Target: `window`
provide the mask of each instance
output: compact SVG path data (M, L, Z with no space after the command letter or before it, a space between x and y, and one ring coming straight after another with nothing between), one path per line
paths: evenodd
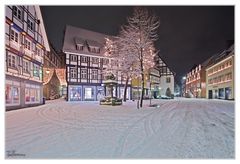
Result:
M25 60L23 60L23 72L28 73L29 73L29 62Z
M25 39L25 47L26 49L31 50L31 42L27 39Z
M19 34L15 31L11 29L11 35L10 36L11 40L16 42L17 44L19 41Z
M18 18L18 19L22 21L22 10L15 6L13 6L13 15Z
M70 96L70 101L77 101L81 100L81 90L82 90L81 86L69 86L69 96L70 94L69 98Z
M95 48L91 48L91 52L96 53L96 49Z
M36 54L39 56L41 56L42 52L43 51L39 48L36 48ZM50 60L51 60L51 59L50 58Z
M92 59L92 63L98 64L99 62L99 58L97 58L93 57Z
M12 54L8 54L8 66L12 68L17 68L17 57L16 56Z
M75 68L70 68L70 78L75 79L77 78L77 69Z
M34 22L33 24L34 21L32 19L28 18L27 23L28 28L33 31L34 31Z
M166 77L166 83L170 83L171 82L171 78L170 77Z
M78 45L80 44L76 45L76 49L82 51L83 51L83 45Z
M38 65L34 64L33 75L33 76L38 77L39 77L40 69L40 67Z
M87 62L87 57L83 56L82 57L82 62L85 63Z
M97 48L96 51L98 53L100 53L100 48Z
M97 80L98 78L98 71L96 70L92 70L92 78L93 80Z
M90 87L86 87L85 89L84 87L84 98L85 100L90 99L94 99L94 89Z
M6 106L13 105L19 105L20 103L20 83L16 81L14 81L6 80L5 90L5 94Z
M77 55L70 55L70 61L76 62L77 60Z
M87 79L87 70L86 69L82 69L81 72L81 79Z
M103 59L103 64L106 65L109 63L109 59Z
M40 103L40 87L36 85L34 85L26 84L25 93L25 102L26 104L35 103Z

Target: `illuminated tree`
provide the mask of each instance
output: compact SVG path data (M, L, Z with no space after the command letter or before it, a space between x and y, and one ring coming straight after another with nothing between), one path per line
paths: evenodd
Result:
M126 100L126 95L127 85L130 78L139 77L141 78L141 91L142 89L140 100L140 106L141 108L143 103L144 87L144 75L148 70L154 66L154 57L157 53L154 47L154 43L157 39L157 35L156 33L159 26L159 22L158 18L151 14L144 8L136 7L138 8L134 8L133 16L127 18L128 24L121 27L120 34L112 40L108 38L106 39L105 52L106 50L105 56L109 57L113 59L117 62L117 66L116 63L109 63L108 68L105 70L108 72L115 73L119 70L125 79L124 100Z
M155 50L154 45L154 41L156 41L158 36L157 35L157 30L159 26L160 22L156 16L150 14L147 9L139 7L135 7L134 10L133 15L127 19L128 24L121 27L120 36L119 34L118 41L121 45L120 47L121 51L126 52L122 54L128 55L127 61L129 59L134 59L135 63L134 64L135 69L139 70L141 79L141 89L140 106L141 108L143 104L144 86L144 78L145 74L149 69L150 68L154 66L154 57L156 53Z

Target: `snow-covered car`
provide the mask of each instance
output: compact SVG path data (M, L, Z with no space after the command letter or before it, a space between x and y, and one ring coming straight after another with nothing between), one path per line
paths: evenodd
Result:
M100 100L100 105L122 105L122 99L115 97L104 97L104 98Z
M159 98L164 99L170 99L172 98L165 95L161 95L161 97Z

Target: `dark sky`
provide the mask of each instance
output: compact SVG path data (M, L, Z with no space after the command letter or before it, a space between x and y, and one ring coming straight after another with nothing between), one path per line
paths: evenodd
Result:
M171 70L175 72L177 77L177 81L191 69L193 65L201 63L211 56L222 51L226 48L226 41L234 39L234 6L147 6L147 8L155 13L160 19L160 26L158 32L159 38L155 45L158 50L160 50L160 57L164 60ZM102 33L110 35L117 35L121 25L126 24L126 17L131 16L132 12L133 6L41 6L42 13L48 37L50 41L57 50L61 50L63 39L63 32L66 24L75 26Z

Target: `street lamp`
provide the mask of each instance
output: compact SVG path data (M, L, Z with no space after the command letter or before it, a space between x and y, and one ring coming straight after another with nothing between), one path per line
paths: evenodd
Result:
M185 86L186 88L185 84L186 76L183 76L182 79L182 97L185 93L185 88L186 90Z
M47 69L46 72L48 74L51 72L49 71L51 70Z

